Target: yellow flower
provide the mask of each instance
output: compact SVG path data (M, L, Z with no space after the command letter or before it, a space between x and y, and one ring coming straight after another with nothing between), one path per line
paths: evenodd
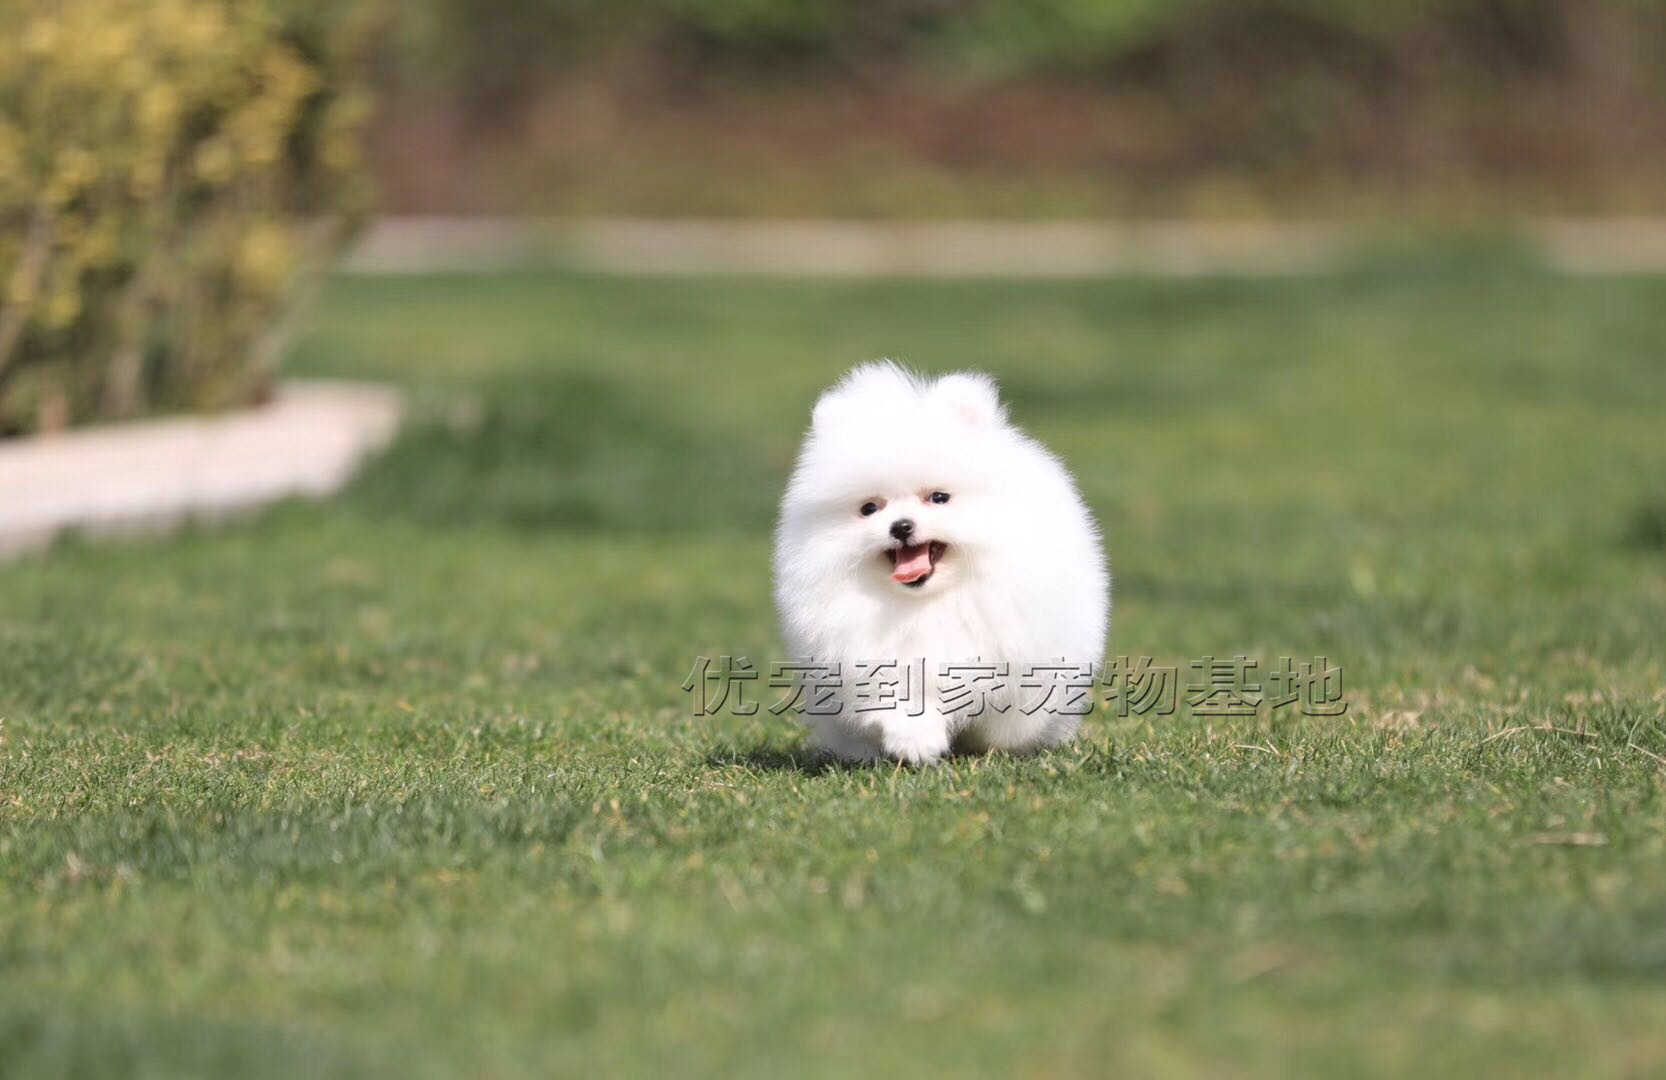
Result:
M142 93L139 100L139 122L145 133L153 138L163 138L168 135L179 114L180 101L178 92L171 86L165 83L156 83L147 87Z
M70 325L81 312L81 302L79 291L71 287L65 287L54 291L45 304L43 318L48 327L54 329L62 329Z
M288 235L282 228L271 224L263 224L252 227L244 239L238 254L237 273L241 279L263 290L274 289L286 280L292 268L292 250Z
M230 146L222 139L210 139L199 147L194 157L193 168L195 175L204 182L211 184L223 184L231 178L236 166L236 162Z
M56 45L59 39L59 27L57 21L49 17L40 17L33 20L25 26L21 39L22 46L25 52L39 56L50 52Z

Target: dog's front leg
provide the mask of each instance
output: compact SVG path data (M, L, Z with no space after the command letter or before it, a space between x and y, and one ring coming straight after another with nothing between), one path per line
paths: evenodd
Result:
M879 725L882 747L886 756L898 761L918 765L935 763L948 752L950 744L948 719L934 709L927 708L918 715L910 715L906 709L891 710L883 713Z

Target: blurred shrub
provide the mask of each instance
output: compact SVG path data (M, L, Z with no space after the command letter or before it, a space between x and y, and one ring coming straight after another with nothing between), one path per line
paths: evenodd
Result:
M373 146L387 204L405 211L525 210L636 215L1054 216L1378 212L1386 208L1453 213L1658 213L1666 201L1666 3L1661 0L408 0L378 86L383 106Z
M368 38L370 10L358 0L12 0L0 5L0 434L162 408L214 408L257 400L270 382L282 316L364 205L357 135L368 111L356 61Z
M1507 50L1537 54L1541 38L1575 38L1600 15L1629 11L1640 16L1659 9L1657 0L764 0L419 0L404 7L404 43L418 77L453 83L465 93L499 101L558 71L577 66L632 68L649 78L671 69L694 74L782 70L796 77L814 68L879 75L914 67L973 79L1103 71L1140 50L1232 27L1276 33L1293 28L1331 40L1387 43L1411 33L1413 45L1464 38Z

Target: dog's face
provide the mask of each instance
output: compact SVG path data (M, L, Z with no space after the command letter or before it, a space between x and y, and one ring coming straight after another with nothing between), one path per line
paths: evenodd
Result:
M900 492L889 498L882 494L865 500L859 510L861 516L875 521L884 531L878 544L891 580L909 588L920 589L925 587L948 552L948 541L939 536L952 531L952 519L933 512L931 508L950 505L953 495L940 487L928 486L914 493ZM917 496L917 504L910 495Z
M854 585L900 601L938 595L974 577L1013 536L1023 517L1021 477L1015 477L1014 445L992 382L980 376L955 375L927 383L889 364L862 367L822 397L783 506L776 566L783 579L805 590Z

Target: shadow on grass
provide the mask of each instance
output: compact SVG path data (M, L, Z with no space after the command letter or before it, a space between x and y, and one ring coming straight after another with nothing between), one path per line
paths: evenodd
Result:
M1625 534L1626 543L1633 548L1651 551L1666 551L1666 495L1657 498L1642 500L1633 510Z
M768 530L783 478L765 462L764 455L727 430L704 434L612 382L588 374L556 373L502 380L444 411L436 409L408 424L390 449L362 473L349 490L348 502L379 516L396 514L436 525L483 524L590 531L719 532Z
M0 1061L10 1068L0 1068L7 1075L53 1076L146 1075L272 1077L362 1077L403 1054L386 1040L367 1038L363 1045L343 1045L326 1036L297 1028L204 1017L183 1019L136 1010L101 1012L69 1008L48 1009L20 997L0 1002Z
M714 768L739 768L758 773L797 773L807 776L819 776L832 773L877 769L883 770L902 769L929 770L936 765L909 765L889 760L859 763L842 762L823 751L804 747L790 749L764 744L748 749L736 748L725 744L708 753L705 763ZM970 749L958 744L936 764L969 761L975 759L1008 758L1007 754ZM1051 751L1044 751L1036 755L1016 755L1019 760L1043 756Z
M847 768L824 753L804 747L787 749L766 744L746 749L723 745L709 752L705 761L713 768L738 768L759 773L794 772L809 776L817 776Z

